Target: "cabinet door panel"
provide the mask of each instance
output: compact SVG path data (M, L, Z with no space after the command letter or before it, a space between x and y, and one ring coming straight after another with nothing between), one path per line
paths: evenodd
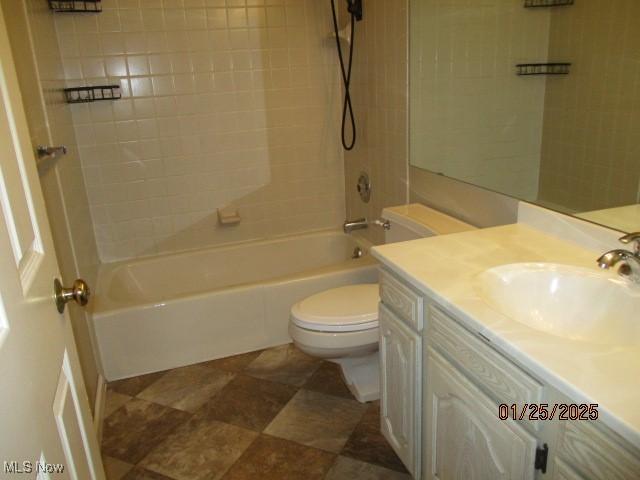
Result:
M628 450L612 438L612 434L605 433L603 427L597 428L597 423L576 421L563 423L561 438L558 455L577 471L581 472L588 478L614 480L640 480L640 452L636 450Z
M560 459L556 459L555 464L555 469L554 480L587 480L579 475L570 467Z
M380 329L381 333L380 346L381 370L381 412L382 432L409 471L417 478L420 469L420 450L421 414L420 404L421 384L421 338L419 334L411 330L398 318L385 307L380 304Z
M424 471L424 478L442 480L460 479L475 480L532 480L535 472L534 463L537 443L535 438L512 420L502 421L498 418L497 405L468 380L437 352L429 348L427 356L428 367L425 404L426 428L425 444L427 465Z

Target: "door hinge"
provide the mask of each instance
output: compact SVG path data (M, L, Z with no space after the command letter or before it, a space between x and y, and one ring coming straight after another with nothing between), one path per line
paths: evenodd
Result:
M538 447L536 450L535 461L535 469L540 470L543 474L546 473L547 468L548 450L548 446L545 442L542 447Z

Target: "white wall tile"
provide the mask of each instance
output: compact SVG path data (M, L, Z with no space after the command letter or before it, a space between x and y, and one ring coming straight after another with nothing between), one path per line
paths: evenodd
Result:
M98 106L72 108L101 260L107 261L318 229L338 227L344 217L343 155L339 145L339 88L333 44L325 41L332 24L327 4L305 0L273 1L165 0L104 0L104 12L98 16L55 17L65 68L65 77L69 84L120 82L124 99ZM229 204L238 204L244 222L239 227L219 228L216 210ZM280 209L264 208L278 201Z

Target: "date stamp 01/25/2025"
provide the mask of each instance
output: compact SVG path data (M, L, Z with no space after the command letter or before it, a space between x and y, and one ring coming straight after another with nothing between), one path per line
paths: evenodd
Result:
M515 404L500 404L498 407L498 416L500 420L508 420L508 419L521 421L525 420L534 421L552 421L555 419L563 421L594 421L598 419L598 404L566 404L526 403L521 405Z

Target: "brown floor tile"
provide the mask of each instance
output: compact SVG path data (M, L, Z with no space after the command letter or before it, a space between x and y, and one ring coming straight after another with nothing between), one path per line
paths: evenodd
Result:
M324 480L411 480L411 476L407 473L403 473L391 470L386 468L345 457L339 456Z
M102 418L107 418L114 412L130 400L132 397L128 395L121 394L112 390L108 389L106 395L105 406L103 415L105 416Z
M136 467L127 474L122 480L175 480L160 474L145 469L141 467Z
M262 350L257 351L214 360L205 363L205 364L217 369L234 373L242 372L245 368L261 354Z
M223 480L321 480L332 465L335 456L327 452L307 447L282 439L261 435L245 452L241 458L235 463L223 478Z
M106 455L103 455L103 463L107 480L120 480L135 466L128 463Z
M318 392L350 399L356 399L349 390L346 385L343 378L340 366L334 363L328 362L323 362L304 385L303 388Z
M178 425L185 422L190 417L188 413L162 406L140 399L132 399L105 420L103 434L103 452L108 455L133 464L138 462Z
M321 361L308 356L295 348L292 343L263 351L244 371L247 374L259 378L297 386L301 386L310 378L320 365Z
M191 412L195 411L214 396L233 378L235 374L217 370L210 366L203 364L198 364L167 371L163 376L137 395L140 398L177 409Z
M401 472L407 472L404 466L382 434L380 428L380 411L379 402L375 402L368 405L368 408L361 421L355 429L344 447L340 453L345 456L357 459L365 462L379 465L386 468Z
M135 396L154 382L163 376L166 372L163 371L120 380L108 383L108 388L113 391L124 395Z
M202 418L194 418L177 429L143 459L140 465L145 468L179 480L218 480L242 454L256 438L258 433L227 424Z
M310 391L302 389L298 392L282 410L265 430L266 434L294 441L312 447L338 453L342 448L367 409L366 405L355 401Z
M297 391L296 387L255 378L244 375L240 375L235 378L225 387L198 412L198 416L203 415L210 419L214 419L256 431L262 431L282 409Z

